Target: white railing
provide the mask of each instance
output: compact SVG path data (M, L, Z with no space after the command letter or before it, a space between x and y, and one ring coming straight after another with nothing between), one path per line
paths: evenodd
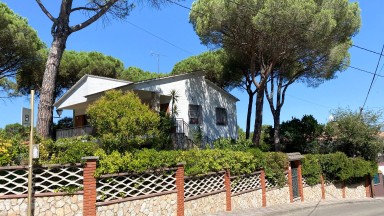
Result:
M93 128L90 126L85 126L83 127L72 128L64 129L60 129L56 130L56 139L63 138L67 138L86 135L91 135L93 131Z

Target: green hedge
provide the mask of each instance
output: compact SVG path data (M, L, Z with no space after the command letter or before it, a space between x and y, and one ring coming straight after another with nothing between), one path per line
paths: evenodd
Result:
M123 154L115 151L108 155L102 150L100 149L96 152L96 156L99 156L99 165L96 172L96 176L104 174L120 172L142 172L148 170L176 166L177 163L181 162L185 162L185 175L198 175L210 172L215 172L223 170L228 167L233 175L253 172L261 168L262 162L254 157L252 153L237 151L212 149L204 150L194 149L186 151L175 150L171 151L157 151L153 149L148 149L138 150L134 152L127 152Z
M310 185L314 185L320 183L320 175L323 174L326 180L337 182L352 182L356 180L360 179L368 175L373 175L377 173L377 164L371 161L367 161L361 158L348 158L345 154L340 152L335 152L337 153L327 154L305 155L305 157L302 161L302 174L306 181Z

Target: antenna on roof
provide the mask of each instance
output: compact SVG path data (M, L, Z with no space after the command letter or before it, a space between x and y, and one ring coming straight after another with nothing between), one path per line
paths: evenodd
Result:
M156 56L157 58L157 73L159 74L160 73L159 70L159 62L160 56L165 56L160 54L160 53L153 51L151 51L150 54L152 56Z

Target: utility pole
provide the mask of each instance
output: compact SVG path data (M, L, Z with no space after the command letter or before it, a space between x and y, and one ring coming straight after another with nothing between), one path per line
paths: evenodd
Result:
M31 111L30 118L31 123L30 130L29 150L29 154L28 173L28 210L27 215L29 216L33 215L32 212L32 183L33 161L33 140L34 120L34 90L31 90L30 106Z

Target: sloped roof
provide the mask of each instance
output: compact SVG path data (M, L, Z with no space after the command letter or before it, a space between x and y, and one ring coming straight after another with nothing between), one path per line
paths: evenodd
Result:
M87 74L86 74L76 82L65 94L56 101L56 102L52 105L56 107L58 103L59 104L61 103L66 99L67 99L70 94L79 86L89 77L100 79L108 80L113 81L124 83L128 84L127 85L132 83L133 82L123 80L106 77L99 76Z

